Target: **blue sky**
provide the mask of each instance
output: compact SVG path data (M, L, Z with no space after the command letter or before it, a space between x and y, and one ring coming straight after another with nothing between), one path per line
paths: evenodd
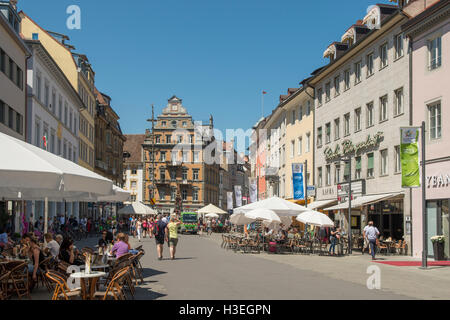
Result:
M174 94L183 99L183 103L195 120L207 121L213 113L216 129L250 128L261 118L261 91L267 91L264 106L266 116L278 103L279 94L286 94L287 87L295 87L314 70L327 63L321 54L332 41L339 41L346 29L364 16L368 7L376 3L390 3L386 0L307 1L303 0L150 0L125 1L113 0L19 0L19 9L24 11L45 29L67 34L79 53L87 54L96 72L96 87L112 97L113 107L121 118L120 122L123 132L131 134L144 133L149 124L145 120L151 117L151 104L155 103L155 113L159 114L169 98ZM69 30L66 26L66 8L74 3L81 8L81 30Z

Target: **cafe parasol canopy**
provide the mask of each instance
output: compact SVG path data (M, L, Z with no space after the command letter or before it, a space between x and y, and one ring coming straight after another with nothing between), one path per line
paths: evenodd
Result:
M157 211L154 210L141 202L133 202L127 204L122 208L118 210L118 214L121 215L157 215Z
M235 214L240 213L244 214L253 210L258 209L268 209L274 211L279 217L288 216L297 216L303 212L308 211L308 209L302 206L283 199L275 196L275 197L270 198L253 203L237 208L233 210Z
M22 199L26 200L43 199L60 200L80 197L89 195L94 196L110 195L113 189L113 185L112 181L82 167L77 164L20 140L1 133L0 134L0 150L3 150L6 154L0 158L0 196L7 199Z
M215 213L209 213L204 216L207 218L215 218L215 219L219 218L219 215Z
M223 215L227 214L227 212L223 210L212 204L210 204L198 210L197 213L206 215L212 213L219 215Z
M299 215L296 219L296 220L305 224L322 227L334 227L334 222L326 215L317 211L311 210L303 213Z

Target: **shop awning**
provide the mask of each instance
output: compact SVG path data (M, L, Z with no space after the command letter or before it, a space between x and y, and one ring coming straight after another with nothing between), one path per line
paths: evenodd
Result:
M393 194L374 195L361 197L356 199L352 201L351 206L353 208L359 208L363 206L379 202L380 201L390 199L398 196L402 194L403 193L391 193ZM348 209L350 203L346 202L344 203L338 204L338 205L323 209L323 210L327 211Z
M338 201L336 200L338 199L333 199L329 200L322 200L316 201L311 204L309 204L307 208L309 209L316 210L330 205Z

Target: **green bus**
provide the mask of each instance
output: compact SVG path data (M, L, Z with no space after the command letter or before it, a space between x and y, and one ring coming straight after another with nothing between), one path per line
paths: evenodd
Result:
M184 212L182 213L181 214L181 220L180 229L181 233L190 233L197 234L198 230L198 217L197 213L189 212Z

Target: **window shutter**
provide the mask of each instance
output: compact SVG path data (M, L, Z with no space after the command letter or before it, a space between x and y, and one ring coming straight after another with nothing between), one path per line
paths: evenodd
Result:
M368 169L374 169L374 156L373 154L369 154L368 157Z

